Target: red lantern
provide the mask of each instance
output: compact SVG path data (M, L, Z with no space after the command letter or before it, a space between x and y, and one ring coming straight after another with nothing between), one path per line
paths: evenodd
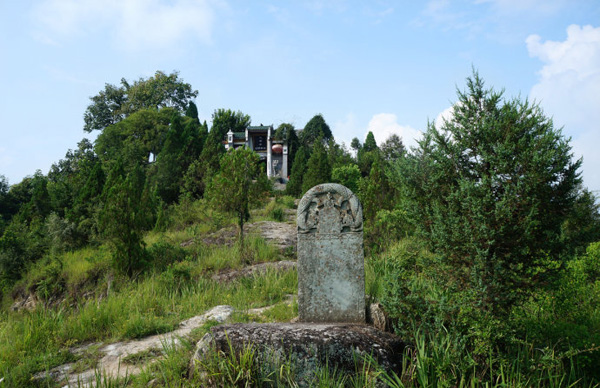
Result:
M272 147L272 152L276 154L279 154L283 152L283 146L280 144L274 144Z

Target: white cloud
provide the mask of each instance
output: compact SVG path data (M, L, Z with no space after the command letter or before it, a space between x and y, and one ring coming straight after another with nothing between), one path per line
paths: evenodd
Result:
M434 122L435 127L439 129L443 125L444 121L444 120L448 120L452 118L454 108L455 107L451 106L441 112L436 118Z
M380 145L392 134L396 134L400 136L405 146L409 148L417 145L417 141L422 137L422 132L409 126L405 126L398 124L397 116L395 114L387 113L380 113L374 115L369 122L367 131L364 136L370 131L372 132L378 145Z
M600 27L571 25L567 29L567 37L565 41L543 41L539 35L531 35L526 40L529 55L540 59L545 64L538 73L539 81L531 90L530 96L540 102L546 113L552 116L557 127L564 126L564 134L573 138L572 144L576 157L584 156L584 184L593 190L600 190L600 175L598 171L600 164L599 154L595 145L600 143Z
M205 0L176 0L172 1L152 0L45 0L34 9L33 15L42 30L33 32L34 37L43 42L53 42L108 29L115 44L125 49L146 48L164 48L179 39L191 37L205 43L210 43L214 22L215 1Z

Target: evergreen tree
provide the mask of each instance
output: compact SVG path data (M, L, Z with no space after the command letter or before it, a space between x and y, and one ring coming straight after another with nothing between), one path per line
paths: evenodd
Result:
M121 160L117 160L110 172L103 194L103 206L99 215L99 224L104 235L113 247L113 263L118 270L130 276L144 269L147 263L147 258L143 236L143 231L148 229L151 225L153 217L152 210L152 203L144 173L140 165L136 165L128 175Z
M209 133L201 153L199 166L203 170L201 172L203 177L209 179L213 176L207 175L208 172L217 172L220 168L220 159L225 152L225 148L223 144L223 138L220 127L213 125ZM204 181L208 183L208 180Z
M396 134L392 134L382 143L380 148L382 157L386 162L392 162L397 160L402 157L406 154L406 149L400 137Z
M243 228L245 222L249 217L249 208L255 204L259 204L264 197L264 193L268 190L268 181L265 174L260 171L259 166L260 157L255 152L245 147L240 147L225 154L222 160L221 169L213 178L209 186L207 195L212 205L225 211L230 211L236 214L238 221L240 242L242 246L244 241Z
M330 128L321 114L317 114L306 124L305 128L301 131L299 141L305 146L312 146L315 141L320 137L322 141L327 142L334 137L333 136Z
M286 186L286 193L293 196L299 196L302 192L302 182L307 168L307 164L309 156L304 146L300 146L296 154L291 171L290 179Z
M155 189L157 194L165 203L170 204L176 201L179 195L181 183L185 170L184 156L183 152L184 144L184 131L181 117L177 114L174 114L171 121L164 145L158 156L151 175Z
M378 147L372 131L369 131L367 135L363 146L362 149L366 152L374 151L378 149Z
M582 161L573 161L569 143L537 105L517 99L506 101L500 92L484 88L484 81L475 73L467 81L467 90L459 93L451 117L438 128L431 122L415 155L401 165L395 180L405 183L410 212L417 229L435 251L440 253L448 271L444 278L448 283L442 286L463 290L479 313L504 318L516 303L522 301L538 286L550 280L562 249L560 242L561 226L573 208L580 180L578 170Z
M198 113L198 110L196 104L192 101L190 101L185 113L185 117L186 116L192 119L198 124L200 124Z
M322 141L321 136L315 140L313 150L307 164L307 169L302 181L302 193L304 193L316 185L329 182L331 179L331 167L328 161L328 156Z

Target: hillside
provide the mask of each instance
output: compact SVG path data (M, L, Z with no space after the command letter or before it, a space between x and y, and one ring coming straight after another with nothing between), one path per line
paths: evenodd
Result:
M317 113L299 133L289 122L276 127L260 126L260 140L225 150L226 135L233 131L240 140L252 123L249 115L227 109L215 110L210 128L200 120L193 98L198 94L175 73L104 87L85 111L86 131L100 131L94 143L84 139L45 175L41 171L10 187L0 175L0 386L53 386L85 375L106 386L232 386L293 386L294 374L289 362L264 368L254 363L251 348L231 358L216 353L206 369L211 373L189 376L186 369L196 341L219 319L214 310L227 312L229 322L288 322L298 315L294 208L304 193L325 181L342 184L358 196L352 214L360 214L363 220L367 305L375 304L379 323L407 343L402 369L386 375L371 359L356 374L344 377L324 366L313 383L320 386L574 386L599 386L600 378L600 203L581 181L581 160L574 160L569 141L537 105L486 87L475 70L445 121L429 123L420 146L407 150L397 134L378 145L373 134L352 141L352 152L336 142L323 116ZM276 165L262 135L277 140L277 154L287 145L291 176L268 179L269 168ZM118 357L132 368L118 380L108 375ZM150 102L146 89L156 91ZM168 341L178 337L178 347Z

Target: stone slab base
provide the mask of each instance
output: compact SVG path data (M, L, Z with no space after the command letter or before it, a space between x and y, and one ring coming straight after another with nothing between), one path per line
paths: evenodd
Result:
M356 324L332 323L278 323L262 324L250 323L223 325L212 327L211 332L206 334L198 344L190 365L190 372L194 373L202 370L202 363L215 351L222 356L230 355L232 349L238 353L250 345L255 351L256 362L276 367L285 362L291 363L300 383L309 381L317 369L326 365L339 373L350 374L361 371L365 356L371 355L385 371L398 371L401 365L402 355L405 345L401 340L392 334L380 331L371 326Z

